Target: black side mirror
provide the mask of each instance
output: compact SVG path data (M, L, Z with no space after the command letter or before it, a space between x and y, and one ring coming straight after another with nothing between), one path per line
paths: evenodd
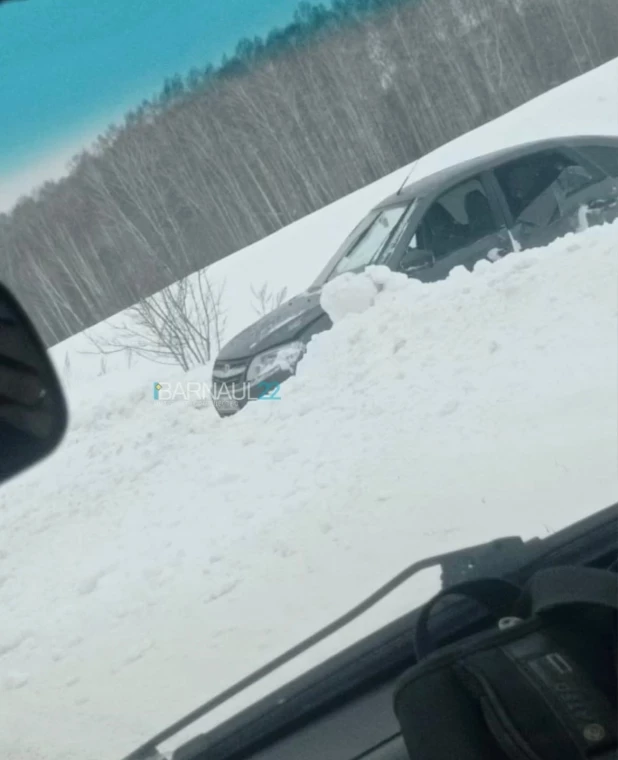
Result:
M66 402L56 373L44 345L31 321L10 291L0 284L0 484L44 459L52 452L64 437L68 419Z
M400 269L404 274L409 274L419 270L430 268L435 264L435 256L433 252L425 249L414 248L410 247L406 251L403 256L400 263Z

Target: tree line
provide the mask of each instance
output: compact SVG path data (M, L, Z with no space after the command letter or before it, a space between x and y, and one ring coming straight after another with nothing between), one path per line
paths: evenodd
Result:
M335 0L330 7L301 2L290 26L274 30L264 39L241 40L231 58L167 79L158 95L128 114L121 125L111 125L92 148L75 157L69 175L21 199L10 214L0 214L0 275L30 310L48 345L53 345L407 163L459 135L618 55L618 2L610 0Z

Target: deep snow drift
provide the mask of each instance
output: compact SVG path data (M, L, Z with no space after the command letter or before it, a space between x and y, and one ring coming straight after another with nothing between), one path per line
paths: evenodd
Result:
M3 620L0 636L0 753L7 758L111 760L353 605L414 559L506 534L543 535L609 504L616 497L618 449L616 437L618 223L567 237L549 247L480 265L473 274L458 269L443 283L424 285L379 268L335 281L323 295L336 326L313 340L296 376L281 388L281 401L255 401L237 417L221 421L211 409L183 402L154 402L151 382L123 390L105 376L92 384L91 403L76 412L66 443L52 459L6 487L0 495L0 529L5 540L1 563L0 598ZM366 617L214 715L216 720L421 601L434 589L431 573L418 579Z
M116 760L152 734L352 606L416 558L505 534L543 535L610 503L617 495L616 393L618 225L564 238L549 249L511 257L469 275L459 270L444 284L418 285L377 270L333 283L323 300L337 321L334 330L315 339L295 378L283 386L280 401L256 402L235 418L221 422L211 409L179 400L170 404L152 401L153 381L210 380L208 367L193 371L189 377L143 362L127 370L124 358L98 379L99 359L78 353L91 347L81 334L51 351L61 371L69 353L71 428L64 444L52 458L0 491L0 755L8 760ZM406 167L211 267L214 278L228 281L229 334L251 323L250 285L287 286L290 296L307 287L347 233L376 202L397 189L410 169ZM413 177L508 144L563 133L618 133L618 59L433 152L421 161ZM201 730L425 599L435 588L436 574L425 573L350 627L223 708L184 736Z

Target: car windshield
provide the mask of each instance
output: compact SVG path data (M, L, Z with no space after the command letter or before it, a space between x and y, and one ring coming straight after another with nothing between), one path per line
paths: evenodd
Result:
M381 264L392 256L399 242L407 229L406 223L415 207L415 202L410 201L385 208L373 213L373 221L351 240L340 258L327 276L327 280L331 280L335 277L346 272L361 271L369 266Z
M544 537L616 501L618 342L616 295L618 223L617 2L572 0L327 0L0 0L0 281L18 297L42 336L67 397L70 416L66 438L52 456L6 484L0 492L0 756L17 760L115 760L345 612L416 560L505 536ZM209 716L203 732L424 602L440 585L439 572L427 571L374 610ZM199 731L191 724L181 736L186 742Z

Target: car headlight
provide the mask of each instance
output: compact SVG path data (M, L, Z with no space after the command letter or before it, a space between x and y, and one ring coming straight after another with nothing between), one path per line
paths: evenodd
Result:
M300 341L296 341L291 343L269 350L257 355L250 364L247 373L247 382L253 384L261 381L271 376L279 371L289 371L291 374L306 350L306 345Z

